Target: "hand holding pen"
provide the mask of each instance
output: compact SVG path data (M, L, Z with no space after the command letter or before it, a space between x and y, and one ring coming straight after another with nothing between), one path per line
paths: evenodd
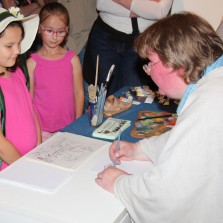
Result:
M128 142L124 141L120 141L118 144L118 141L114 141L111 145L109 151L109 156L113 164L120 165L121 161L127 161L136 160L147 161L151 159L145 155L141 149L139 142L133 143ZM119 146L118 152L117 150L117 146Z
M117 165L121 163L121 160L127 160L125 161L134 160L150 160L142 151L138 142L136 143L131 143L123 141L121 141L115 140L110 147L109 152L110 159L117 164ZM103 188L108 191L112 193L114 193L114 188L115 182L117 178L123 175L128 175L128 173L114 166L110 165L101 172L97 174L97 178L95 180L96 183ZM119 148L118 152L117 148Z
M113 165L114 166L110 165L107 167L101 172L97 174L97 178L95 180L96 183L100 186L112 193L114 192L114 184L117 178L122 175L126 175L129 174L124 171L117 168L115 168L118 160L116 156L115 159L113 161ZM116 141L115 150L116 154L119 150L121 134L121 130L119 130L118 140Z

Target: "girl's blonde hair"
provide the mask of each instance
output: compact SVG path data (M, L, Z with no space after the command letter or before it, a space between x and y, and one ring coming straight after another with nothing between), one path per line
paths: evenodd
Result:
M170 67L176 70L181 68L185 69L184 78L187 83L196 82L201 78L202 73L208 65L212 63L223 54L223 43L219 36L216 33L209 23L200 17L191 13L185 12L168 16L160 20L149 27L135 40L135 49L142 58L147 58L148 50L157 53L163 63L166 67Z

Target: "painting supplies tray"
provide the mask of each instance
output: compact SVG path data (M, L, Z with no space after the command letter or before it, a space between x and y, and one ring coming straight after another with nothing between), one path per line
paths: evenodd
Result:
M172 113L166 112L146 111L140 111L134 124L131 134L132 137L141 138L148 138L152 136L156 136L168 131L175 125L177 119L177 115Z

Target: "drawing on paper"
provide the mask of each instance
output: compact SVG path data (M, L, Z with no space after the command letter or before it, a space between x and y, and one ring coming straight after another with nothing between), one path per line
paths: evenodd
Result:
M36 160L59 166L66 168L73 168L79 165L85 160L93 153L105 144L105 142L73 134L67 133L59 133L54 136L44 143L40 145L34 150L27 154L27 157Z

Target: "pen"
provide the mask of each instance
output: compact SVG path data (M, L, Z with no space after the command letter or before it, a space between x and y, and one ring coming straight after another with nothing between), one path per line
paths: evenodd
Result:
M141 120L151 119L160 118L171 117L174 115L172 114L168 114L166 115L154 116L150 116L142 118L139 118L138 121Z
M120 144L121 130L120 128L119 132L118 139L116 146L116 154L119 150L120 146ZM113 163L114 167L116 167L117 163L117 157L116 157Z
M104 88L106 89L109 81L113 72L113 71L115 67L115 65L113 64L110 69L107 76L106 80L104 84Z

